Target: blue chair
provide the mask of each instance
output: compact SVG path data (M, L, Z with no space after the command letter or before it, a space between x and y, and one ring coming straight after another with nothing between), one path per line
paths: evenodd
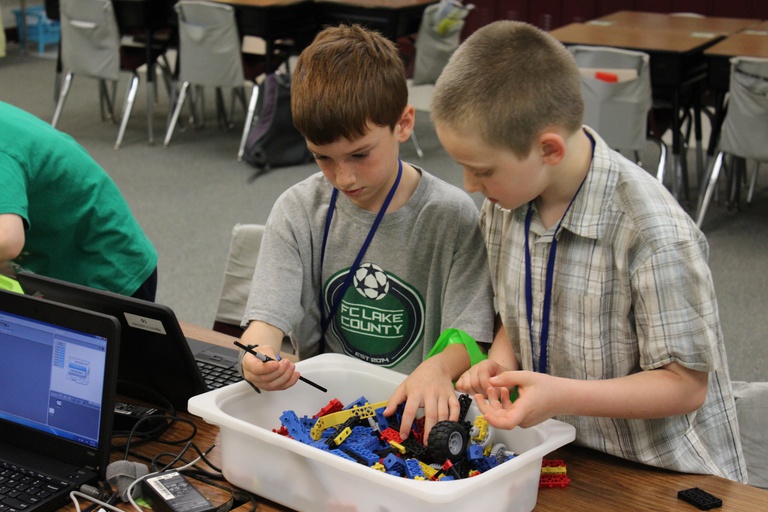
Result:
M45 45L58 43L60 39L60 22L49 19L46 14L45 5L29 7L25 9L26 17L26 34L24 28L24 16L21 9L13 9L12 11L16 18L19 36L19 42L23 48L28 41L32 42L36 41L38 45L38 51L41 55L45 53Z

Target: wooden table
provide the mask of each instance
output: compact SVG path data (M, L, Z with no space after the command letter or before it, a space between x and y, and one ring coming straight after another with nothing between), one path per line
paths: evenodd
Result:
M344 23L351 24L356 23L377 31L386 37L392 40L418 32L424 9L429 5L434 3L438 0L316 0L316 12L320 26Z
M572 511L594 512L606 510L649 511L678 510L682 512L697 510L677 499L677 491L697 487L723 499L723 511L752 512L768 509L768 491L713 476L683 474L652 468L586 449L568 445L550 454L545 458L561 459L566 463L570 484L567 488L545 488L539 490L535 511L553 512ZM230 347L234 338L192 324L181 323L186 336ZM182 413L178 416L194 420L198 428L195 443L202 449L208 448L218 440L218 427L211 425L192 415ZM197 488L217 507L230 499L230 493L226 490L193 480ZM132 450L142 457L148 459L163 451L175 451L179 449L158 443L151 443ZM258 497L258 512L287 512L291 509ZM163 437L168 440L181 439L190 432L189 426L180 423ZM216 447L207 455L212 464L220 468L222 464L220 449ZM238 512L249 512L253 504L247 502L234 509ZM61 509L66 512L74 512L73 505ZM113 460L122 459L122 453L114 453ZM121 504L126 511L130 508Z
M695 33L712 33L718 35L728 35L758 24L759 20L747 18L704 17L676 15L650 12L628 11L617 12L591 20L588 24L613 25L624 25L644 27L652 27L654 31L663 30L681 31Z
M693 91L693 97L697 98L697 88L706 80L707 66L702 52L725 36L711 32L693 32L678 30L656 30L652 27L622 23L618 24L574 23L552 31L552 35L565 45L609 46L644 52L650 55L651 81L654 92L671 96L672 118L672 151L674 166L673 194L680 199L680 186L688 200L687 165L682 151L681 114L682 98L687 91ZM694 100L696 127L696 139L700 144L702 133L699 118L699 104ZM698 167L704 167L700 157Z
M731 68L730 61L731 57L740 56L760 58L768 58L768 21L757 25L753 25L740 32L732 34L716 44L705 50L704 54L707 58L709 67L708 74L708 84L715 94L715 114L707 152L709 157L713 157L715 151L725 113L725 97L729 89L730 73Z

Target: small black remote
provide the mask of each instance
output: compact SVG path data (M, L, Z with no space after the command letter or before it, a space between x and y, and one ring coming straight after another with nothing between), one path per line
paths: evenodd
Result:
M134 404L119 401L115 403L113 427L114 431L130 431L136 424L140 420L149 416L157 415L162 413L158 409L150 407L146 407ZM136 431L142 433L155 429L163 421L161 417L151 420L147 420L142 423Z

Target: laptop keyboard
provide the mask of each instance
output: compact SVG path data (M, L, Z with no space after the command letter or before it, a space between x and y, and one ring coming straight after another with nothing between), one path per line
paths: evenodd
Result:
M0 512L6 512L23 511L29 508L69 485L67 482L57 480L42 474L5 462L0 461Z
M242 381L242 377L234 366L226 368L208 363L197 361L198 366L209 389L213 390L231 384Z

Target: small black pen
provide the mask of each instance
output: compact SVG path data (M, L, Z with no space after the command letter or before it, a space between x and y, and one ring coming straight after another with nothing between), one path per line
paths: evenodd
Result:
M242 344L238 341L234 341L234 344L238 347L248 352L256 357L263 362L273 361L274 359L264 354L262 354L254 350L250 347ZM321 386L310 380L300 376L298 379L310 385L323 392L327 392L327 389ZM253 384L249 382L254 389L260 392Z

